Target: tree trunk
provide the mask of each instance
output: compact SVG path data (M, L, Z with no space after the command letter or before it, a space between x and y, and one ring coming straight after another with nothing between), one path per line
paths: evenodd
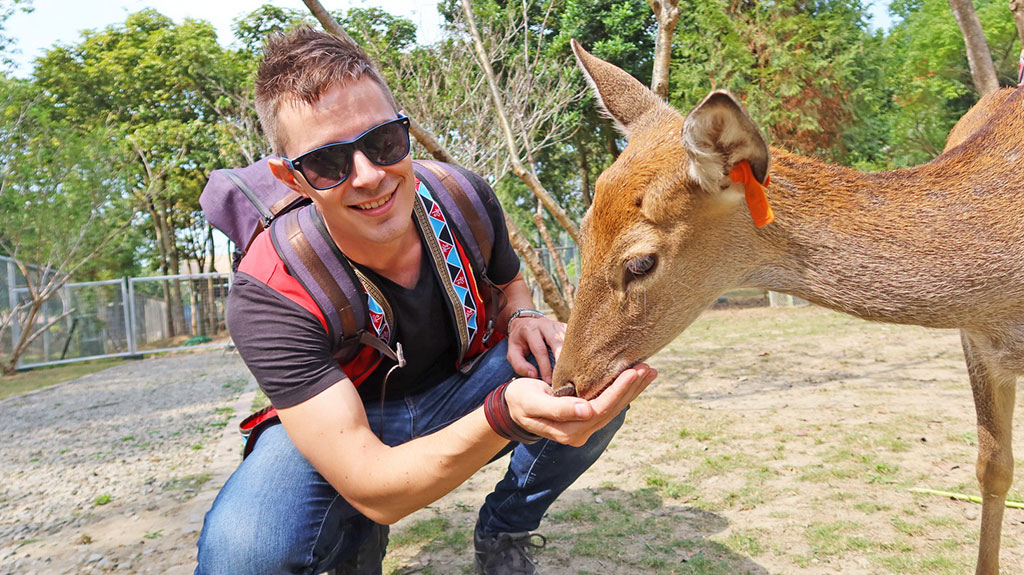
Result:
M169 275L169 251L167 246L166 231L162 223L162 214L151 199L147 204L148 210L151 216L157 241L160 262L159 265L160 275ZM172 298L167 280L161 282L163 297L163 312L167 333L163 334L165 338L174 336L174 324L171 304Z
M1011 0L1009 4L1010 11L1013 15L1018 33L1018 37L1021 43L1023 50L1024 48L1024 0Z
M968 61L974 85L979 97L999 89L999 85L987 42L976 12L971 0L948 0L949 4L962 32L965 43Z
M169 275L177 275L181 273L180 258L175 239L176 237L170 215L171 207L166 202L162 207L163 211L162 224L164 228L164 238L167 243ZM171 328L173 335L178 335L188 331L184 316L184 300L182 295L181 284L179 280L170 281L171 311L174 322Z
M410 133L436 160L448 163L456 163L447 151L429 131L422 127L414 118L410 118ZM318 20L325 30L353 44L358 44L329 13L318 0L302 0L314 17Z
M576 148L578 156L580 177L581 177L581 185L582 197L585 208L589 209L592 203L592 197L590 187L589 166L589 162L584 143L578 139L576 143Z
M617 159L621 153L616 138L616 134L611 130L607 130L606 133L608 151L614 159Z
M498 119L506 141L512 172L521 179L559 223L570 235L576 244L580 244L578 227L547 191L533 173L522 164L515 138L512 132L497 85L496 77L490 64L490 58L484 46L477 28L469 0L462 0L463 11L473 40L478 61L485 75Z
M214 278L208 277L205 283L206 287L202 297L205 322L205 326L202 333L212 336L216 335L216 305L214 297L214 289L215 287ZM211 273L215 271L215 244L213 236L213 227L207 222L207 237L206 241L207 249L207 258L205 270L206 273Z
M30 293L32 301L28 311L26 321L21 325L22 329L19 339L16 342L12 340L12 351L8 362L3 365L2 372L5 376L12 375L16 372L18 360L24 354L32 340L31 336L34 330L33 325L38 314L42 306L45 302L40 300L34 294ZM13 321L19 321L16 317Z
M568 321L569 308L550 275L540 262L535 250L506 212L505 218L511 242L515 250L540 285L546 303L551 307L560 321ZM410 132L436 160L452 163L456 163L454 159L434 136L413 119L411 121ZM318 0L302 0L327 31L350 41L355 42L323 7Z
M545 302L551 307L557 319L562 322L568 322L570 307L550 275L545 268L532 245L508 214L506 212L505 219L509 234L510 242L523 261L527 268L532 274L541 289Z
M678 0L647 0L658 22L651 88L662 99L667 100L669 93L669 73L674 32L680 16L680 10L678 6Z
M544 221L544 212L542 204L538 200L537 207L533 214L533 219L537 228L548 251L549 257L555 270L557 276L561 285L561 291L570 309L573 303L574 285L570 282L560 255L556 246L548 231Z

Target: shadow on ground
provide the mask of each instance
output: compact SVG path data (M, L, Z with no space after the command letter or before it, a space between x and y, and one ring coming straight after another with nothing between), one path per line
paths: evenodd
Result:
M534 553L544 575L632 575L636 574L767 575L768 571L742 553L743 542L725 538L724 543L710 538L728 528L728 520L717 514L689 506L667 505L655 489L647 488L630 491L612 487L568 490L554 505L538 531L546 537L546 545ZM394 575L441 575L474 573L471 539L477 510L464 505L453 512L448 512L394 529L384 572Z

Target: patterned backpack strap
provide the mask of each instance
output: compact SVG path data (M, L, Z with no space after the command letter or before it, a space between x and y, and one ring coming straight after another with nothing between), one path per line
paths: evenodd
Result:
M369 328L369 315L363 287L352 268L329 237L322 220L313 205L286 213L275 220L270 229L272 242L288 271L303 287L316 303L325 318L335 357L344 363L354 357L361 345L369 345L397 362L397 354ZM388 323L393 325L393 318L388 318Z
M486 270L491 257L495 232L478 190L482 186L488 185L481 177L458 166L435 161L413 161L415 175L434 192L433 196L442 204L465 243L473 263L482 274L486 276Z
M492 194L486 181L474 173L455 165L434 161L413 161L415 174L432 192L432 197L436 198L448 214L467 251L474 268L488 289L480 290L489 324L482 327L484 331L483 342L487 342L494 331L496 319L503 304L499 296L500 290L489 278L487 272L493 249L495 230L481 198Z

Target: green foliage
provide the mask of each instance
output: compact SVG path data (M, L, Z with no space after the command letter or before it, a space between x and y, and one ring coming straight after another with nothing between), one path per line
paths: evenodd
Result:
M0 82L0 233L0 250L11 256L39 266L31 279L38 288L46 277L70 273L92 257L115 231L127 224L130 214L126 207L125 196L127 183L123 171L118 169L111 133L103 128L88 132L75 132L59 119L61 111L39 96L31 82L3 78ZM117 248L132 249L131 244L118 244Z
M859 123L879 107L883 76L877 51L882 38L866 30L865 9L859 0L756 2L730 3L720 0L708 2L685 1L679 5L683 14L677 27L671 75L671 100L683 110L689 110L714 89L727 89L738 95L774 145L840 162L848 161L850 150L855 150L855 160L871 162L877 153L877 129Z
M971 79L962 35L947 3L941 0L895 0L890 11L901 19L890 31L884 45L885 51L891 55L888 75L894 103L885 119L890 128L889 139L894 165L915 165L928 160L942 151L948 131L978 98ZM1005 2L991 0L979 0L974 3L993 57L1001 85L1015 84L1019 49L1015 27Z
M31 12L33 9L31 0L0 0L0 65L9 66L13 63L10 56L14 40L8 34L5 28L7 20L13 15L18 12Z
M54 243L59 250L75 244L69 239L75 222L95 221L85 240L132 217L134 225L79 268L83 279L113 277L159 266L156 240L161 217L180 257L201 258L206 227L196 203L210 169L243 165L268 152L252 109L252 82L264 37L302 24L318 25L306 11L267 4L233 21L236 43L230 49L218 45L212 24L190 18L178 23L150 8L127 16L124 23L82 33L79 42L55 46L37 61L31 81L3 80L1 133L5 186L0 194L0 240L23 236L37 248ZM871 170L925 162L941 150L948 130L976 99L963 49L963 38L944 0L893 0L895 23L884 33L867 26L863 0L680 0L670 79L670 103L685 112L702 100L711 89L727 88L739 96L774 145ZM495 56L493 65L510 101L518 87L528 91L512 117L528 117L537 107L556 107L553 113L532 127L513 126L523 133L521 151L530 156L544 185L577 221L586 209L598 175L626 143L598 111L595 100L579 79L568 42L574 38L596 55L618 65L644 83L650 83L656 21L645 0L473 1L473 7L488 50ZM529 233L536 201L518 179L503 177L509 165L491 106L466 37L460 0L444 0L439 4L451 37L430 46L415 45L416 28L410 21L379 8L354 8L333 14L378 63L400 101L453 151L461 162L495 179L495 188L516 223ZM1016 73L1016 32L1003 0L975 1L1001 82L1012 85ZM555 106L543 103L553 81L568 78L583 95ZM30 5L26 0L0 0L0 60L10 47L4 32L5 19ZM42 261L59 257L40 253Z
M264 4L252 12L238 16L233 22L232 27L233 34L245 51L257 55L261 52L265 37L272 33L279 32L284 32L302 24L312 24L312 19L307 12L276 6L269 4Z
M203 237L204 224L197 200L210 170L255 159L263 147L248 100L255 60L251 53L226 51L217 44L215 31L209 22L187 19L179 25L151 8L128 16L124 24L86 32L78 44L54 47L35 64L34 82L69 135L83 137L103 132L115 157L105 165L118 167L126 173L126 194L141 224L149 224L152 241L162 236L177 239L168 250L154 243L134 257L160 253L160 258L151 261L174 274L173 263L198 249L189 246L189 239ZM177 230L199 230L183 235ZM116 257L108 262L115 264L124 260Z

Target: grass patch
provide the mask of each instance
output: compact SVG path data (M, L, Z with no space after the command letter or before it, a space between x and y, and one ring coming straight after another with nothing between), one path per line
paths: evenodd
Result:
M74 363L48 367L37 368L17 373L13 375L0 377L0 399L11 397L81 377L121 364L124 360L116 358L105 359Z
M268 398L262 390L263 389L257 389L254 398L250 407L251 411L254 412L258 411L266 407L270 406L270 402Z
M754 530L748 530L738 529L728 536L722 543L728 548L739 554L747 555L755 557L762 555L765 551L765 541L771 536L767 531L758 529Z
M870 542L855 534L862 527L858 524L850 521L836 521L832 522L819 522L813 523L806 529L805 536L812 549L813 554L817 556L834 556L843 554L853 550L863 550L872 547Z
M656 469L652 469L645 477L645 482L647 486L657 489L660 495L669 497L675 499L687 499L696 493L697 489L695 486L682 482L676 481L668 475Z
M235 394L241 393L245 388L248 382L247 377L239 377L227 381L222 384L222 388L226 389Z
M450 520L442 517L438 517L430 519L418 521L400 532L392 534L390 538L389 546L400 547L414 546L420 548L421 551L434 552L448 551L458 554L467 553L472 546L472 532L468 529L453 528Z
M195 474L177 478L173 478L161 485L164 490L193 490L197 489L212 479L212 473L206 472Z

